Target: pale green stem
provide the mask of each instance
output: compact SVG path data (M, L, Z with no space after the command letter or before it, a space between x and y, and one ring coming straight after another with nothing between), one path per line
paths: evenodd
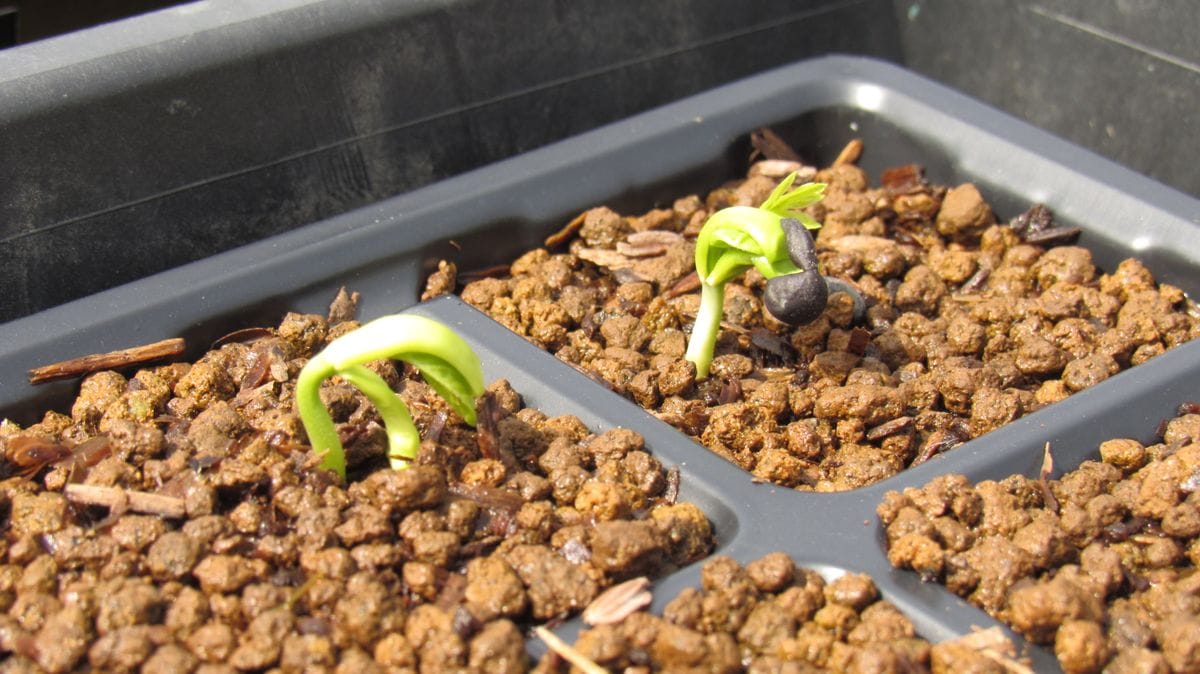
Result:
M388 456L392 468L398 470L407 468L416 457L420 446L420 436L407 407L382 377L364 366L356 365L337 373L362 392L372 403L383 420L388 440Z
M317 355L311 359L301 371L297 380L295 396L298 411L312 447L322 458L321 468L334 471L344 480L346 463L344 451L334 423L319 395L319 390L322 382L334 374L334 367L326 360Z
M474 402L483 392L483 374L478 358L463 339L448 328L430 319L411 315L394 315L377 319L335 340L310 360L299 375L295 392L297 408L313 449L323 456L321 467L333 471L344 480L346 468L345 453L335 426L319 395L321 383L331 376L340 375L357 388L374 404L384 422L389 444L388 454L394 468L405 468L416 456L421 440L406 406L380 376L362 366L368 362L385 358L407 360L417 366L428 383L469 423L474 424Z
M696 365L698 379L707 378L720 330L720 324L723 312L724 284L711 285L701 280L701 292L700 305L686 352L685 358Z

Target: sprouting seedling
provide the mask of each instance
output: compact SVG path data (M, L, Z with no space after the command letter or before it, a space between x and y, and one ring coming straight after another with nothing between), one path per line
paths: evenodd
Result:
M754 266L768 279L768 308L774 315L772 295L782 299L799 298L792 302L791 311L808 310L818 304L817 313L824 307L828 292L824 282L816 272L816 257L809 229L820 228L819 222L799 210L821 201L826 185L822 183L806 183L792 190L796 175L795 171L783 179L760 207L734 206L721 209L709 217L699 234L696 243L696 266L701 285L701 302L685 357L696 365L698 378L707 377L720 327L725 284ZM774 284L774 288L793 292L772 292L772 280L791 275L796 276ZM789 237L785 227L794 234Z
M312 447L324 456L321 467L335 472L344 480L346 468L345 453L332 418L319 397L320 384L327 378L337 375L360 390L376 408L384 423L388 444L388 456L393 469L404 469L416 458L420 443L419 433L405 404L380 376L363 365L369 362L387 358L405 361L415 366L429 385L470 425L475 425L475 402L484 392L482 368L478 357L463 339L441 323L416 315L391 315L374 320L333 341L307 363L298 377L296 388L296 405Z

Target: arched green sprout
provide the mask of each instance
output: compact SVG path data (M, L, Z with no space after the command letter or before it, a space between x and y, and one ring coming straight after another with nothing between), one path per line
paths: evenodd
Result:
M359 389L374 405L383 420L388 440L388 455L393 469L405 469L416 457L421 439L405 404L380 376L363 365L381 359L403 360L415 366L429 385L469 424L475 425L475 402L484 392L483 374L479 359L467 343L449 328L431 319L413 315L393 315L376 319L335 340L306 364L298 378L296 388L296 405L312 447L324 456L321 466L345 478L345 453L332 418L319 397L320 384L327 378L337 375Z
M818 229L820 224L799 210L819 202L823 198L826 185L822 183L807 183L791 190L797 175L793 172L783 179L760 207L735 206L722 209L710 216L698 235L695 254L696 266L701 284L701 302L685 357L696 365L698 378L707 377L720 328L725 284L753 266L769 279L802 271L789 257L788 242L781 221L786 218L798 220L806 229Z

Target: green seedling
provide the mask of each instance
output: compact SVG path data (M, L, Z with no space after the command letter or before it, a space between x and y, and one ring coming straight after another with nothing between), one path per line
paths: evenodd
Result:
M825 285L816 271L816 259L811 237L806 230L820 228L819 223L799 210L816 203L823 198L826 185L822 183L806 183L792 190L797 175L793 172L783 179L760 207L735 206L722 209L711 215L699 233L696 243L696 266L701 285L701 302L685 357L696 365L697 378L708 377L722 317L725 284L752 267L757 269L768 279L801 273L796 279L824 293ZM798 246L808 249L795 261ZM790 236L785 230L785 224L792 233L802 237ZM821 295L819 305L824 306L825 295ZM790 246L789 239L797 239Z
M393 469L405 469L416 458L420 443L419 433L405 404L380 376L363 365L381 359L402 360L415 366L429 385L470 425L476 424L475 403L484 390L482 367L478 357L464 340L446 326L427 318L411 315L393 315L376 319L333 341L305 365L298 378L296 388L296 405L312 447L324 456L321 467L336 472L344 481L346 472L345 453L333 421L319 396L321 382L333 376L339 376L360 390L376 408L384 423L388 444L388 456Z

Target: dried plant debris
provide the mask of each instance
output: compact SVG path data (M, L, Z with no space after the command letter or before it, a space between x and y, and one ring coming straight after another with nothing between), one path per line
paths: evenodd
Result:
M634 612L649 605L652 600L652 595L648 590L650 583L649 579L642 576L611 587L603 592L583 611L582 620L587 624L593 626L618 622Z
M1200 672L1200 415L1189 405L1165 425L1159 442L1147 446L1133 439L1112 439L1099 445L1100 461L1088 461L1056 480L1047 479L1053 464L1047 451L1045 467L1035 479L1015 475L1000 481L984 481L974 485L961 475L940 476L924 487L888 492L877 511L886 530L889 560L897 567L912 570L970 600L1033 641L1052 648L1065 672Z
M939 648L943 656L964 649L975 652L999 665L998 673L1007 672L1011 674L1033 674L1033 670L1018 657L1013 643L999 627L994 626L986 629L975 629L967 635L940 644ZM947 659L942 662L947 671L957 671Z
M369 365L401 393L425 439L416 466L400 472L386 467L384 435L372 406L353 388L337 380L324 383L321 395L332 411L352 463L346 485L318 469L292 405L296 374L311 355L355 325L352 295L343 295L330 310L336 325L319 315L292 314L251 342L229 341L195 361L143 369L129 376L105 370L86 377L69 414L50 412L29 428L0 423L0 527L0 658L3 671L139 671L153 673L202 671L523 672L529 670L525 629L531 625L568 618L606 595L609 619L640 606L640 591L615 603L603 590L629 580L659 575L707 556L714 544L712 525L695 505L676 501L677 476L645 450L641 436L621 428L594 435L573 415L550 417L522 405L519 394L501 380L490 386L479 432L469 427L412 371L384 361Z
M899 672L999 671L997 661L1019 666L1004 635L985 632L935 646L916 635L913 624L893 604L881 598L871 578L851 572L829 582L814 571L797 567L785 553L772 553L744 565L720 555L706 562L701 571L701 587L684 589L667 604L661 617L639 610L617 621L598 625L581 633L571 652L580 659L610 672ZM567 672L567 664L556 654L548 654L534 670L542 674Z
M705 196L684 195L667 207L627 216L600 206L579 214L549 248L532 249L513 261L506 274L467 282L461 297L532 342L585 371L764 481L805 490L835 491L870 485L1145 361L1200 334L1200 317L1179 288L1159 283L1141 263L1129 258L1110 270L1098 270L1087 248L1063 244L1047 208L1039 206L1002 225L975 185L931 185L918 165L906 165L884 172L882 188L869 187L865 172L850 162L805 174L828 185L826 198L807 211L822 223L816 240L822 273L850 282L868 299L865 324L854 323L851 297L835 292L823 314L807 325L789 329L763 311L763 277L755 270L726 285L723 326L709 378L700 382L684 353L699 302L699 281L695 274L694 239L709 214L728 205L758 205L778 182L779 161L796 170L793 160L773 158L752 165L746 179L720 186ZM773 142L760 139L761 151L774 158Z
M148 344L104 353L92 354L34 368L28 372L29 384L38 384L61 379L74 378L105 370L119 369L172 358L182 355L185 349L185 341L181 338L171 338Z

